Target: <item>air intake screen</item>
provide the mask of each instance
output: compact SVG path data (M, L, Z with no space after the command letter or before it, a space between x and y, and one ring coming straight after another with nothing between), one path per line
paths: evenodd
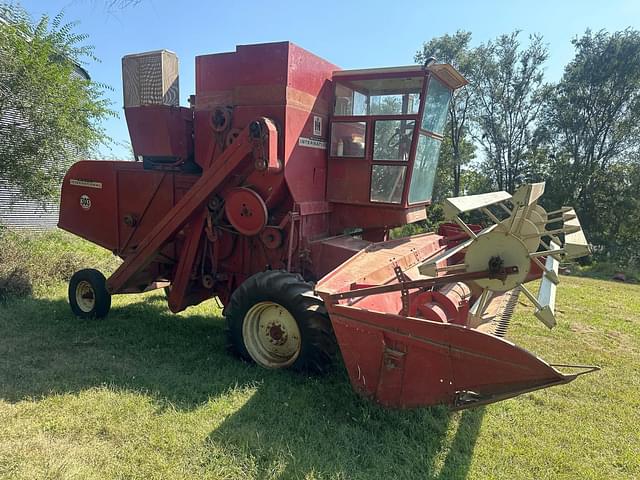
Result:
M123 79L124 107L131 107L145 105L162 105L179 106L179 88L178 59L175 53L165 50L123 56L122 63Z

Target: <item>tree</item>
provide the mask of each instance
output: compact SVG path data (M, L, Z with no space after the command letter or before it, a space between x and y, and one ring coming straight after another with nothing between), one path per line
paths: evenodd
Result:
M476 139L482 147L486 160L487 173L491 175L497 188L513 192L517 186L527 180L527 159L534 137L536 125L548 88L543 83L543 67L548 55L541 36L535 35L530 37L530 43L525 49L521 48L518 31L502 36L477 48L475 52L476 60L472 87L475 100Z
M599 256L637 262L640 233L640 220L638 216L640 192L640 65L640 32L629 29L611 34L605 31L593 32L587 30L584 35L571 41L576 50L575 57L565 68L563 76L545 105L543 138L549 151L545 167L548 172L548 194L545 199L551 209L567 204L575 206L588 239L596 245Z
M454 122L453 121L445 128L444 139L440 151L435 183L432 198L432 202L439 202L450 196L456 196L468 194L469 185L465 182L465 178L470 178L464 174L468 170L461 167L468 165L474 159L476 148L469 135L462 135L459 139L458 147L454 150L453 143L452 134L449 130Z
M640 146L640 32L628 29L612 34L602 31L594 33L588 30L583 36L572 41L576 51L574 59L566 66L562 79L555 88L546 105L544 118L547 131L547 138L553 151L549 159L551 173L562 185L554 189L557 194L557 203L574 203L582 205L589 201L596 183L607 171L613 162L637 152Z
M106 0L106 6L109 11L120 10L130 7L137 6L142 0Z
M439 191L443 191L442 187L450 182L450 194L459 197L461 190L462 166L472 159L474 150L468 138L468 126L474 98L470 87L464 87L454 92L449 107L449 121L445 133L445 141L442 148L439 167ZM471 32L459 30L453 35L448 34L433 39L423 44L422 50L418 51L415 56L415 62L423 63L432 56L439 61L452 64L458 70L468 79L472 78L475 65L476 55L469 45L471 40ZM451 172L451 182L447 181L446 172Z
M638 264L639 256L638 249L640 234L640 162L626 161L616 161L611 163L608 169L600 172L591 179L591 191L587 201L578 212L581 216L583 226L587 231L589 241L597 247L596 254L601 257Z
M109 102L103 97L105 86L77 74L78 66L88 59L94 59L91 47L84 44L87 36L74 32L75 23L62 24L62 13L51 20L45 15L37 22L32 22L24 10L12 4L0 4L0 14L8 21L0 23L0 140L0 177L18 188L25 197L41 200L57 196L62 178L69 165L81 155L87 155L107 138L100 122L107 116L116 114L109 109Z

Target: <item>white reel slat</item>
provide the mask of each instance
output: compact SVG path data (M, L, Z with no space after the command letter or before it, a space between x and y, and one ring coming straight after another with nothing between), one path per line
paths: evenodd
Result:
M461 213L470 211L497 204L511 199L512 198L510 194L504 191L499 191L489 193L465 196L449 198L445 200L443 207L445 217L447 220L451 220Z
M565 236L564 248L565 256L570 259L582 257L590 254L590 249L587 241L578 218L574 210L571 209L563 213L563 220L566 233Z

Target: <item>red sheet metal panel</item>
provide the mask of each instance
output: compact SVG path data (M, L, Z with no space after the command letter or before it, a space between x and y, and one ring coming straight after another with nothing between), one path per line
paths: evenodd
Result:
M506 340L458 325L411 318L348 306L333 304L328 308L349 376L354 389L388 407L406 408L443 403L459 407L464 396L473 396L483 403L517 395L523 392L571 381L576 376L564 375L534 355Z
M284 154L286 161L285 178L294 199L298 203L310 201L322 201L326 199L327 165L327 144L329 133L329 116L333 103L333 89L331 81L333 71L338 70L337 66L293 44L289 44L289 64L287 84L287 100L286 127Z
M174 176L160 171L146 171L138 168L137 170L117 170L118 201L117 206L117 215L119 239L117 249L120 254L126 254L136 247L140 242L151 230L173 207L175 203L173 186Z
M351 284L378 285L385 284L395 279L394 266L399 265L405 271L440 252L443 248L441 244L442 237L434 233L428 233L419 235L372 244L345 262L323 278L317 285L316 290L322 295L327 296L334 293L350 290Z
M125 162L107 161L81 161L74 164L68 171L63 181L60 204L60 214L58 226L63 229L73 233L110 250L117 250L119 242L117 212L116 208L118 197L116 177L116 171L124 165L128 166ZM142 163L131 163L130 168L142 170Z
M285 85L287 77L290 42L276 42L257 45L237 45L235 52L222 53L196 56L196 96L208 92L227 90L231 90L237 87L261 85Z
M189 108L160 105L147 105L149 106L129 107L125 108L125 115L133 149L135 155L167 157L174 157L184 160L193 155L193 113Z

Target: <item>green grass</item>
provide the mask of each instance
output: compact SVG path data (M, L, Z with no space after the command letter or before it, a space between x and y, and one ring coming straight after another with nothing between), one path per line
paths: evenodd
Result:
M575 274L582 276L594 278L610 280L617 274L620 273L624 274L628 283L640 283L640 270L635 266L631 264L621 264L614 262L603 262L593 261L591 264L574 268Z
M528 394L483 408L452 413L441 407L408 411L388 411L355 396L341 367L327 377L311 378L285 372L266 371L227 356L220 311L212 301L173 316L159 293L114 297L111 315L104 321L86 322L72 317L66 301L66 285L59 280L35 287L33 296L0 304L0 478L88 478L223 478L227 479L304 478L378 478L383 479L528 478L640 478L640 286L583 278L563 277L558 297L558 327L550 332L532 317L530 306L520 304L508 337L550 361L600 364L603 369L566 385ZM104 254L98 258L103 266L110 261Z

